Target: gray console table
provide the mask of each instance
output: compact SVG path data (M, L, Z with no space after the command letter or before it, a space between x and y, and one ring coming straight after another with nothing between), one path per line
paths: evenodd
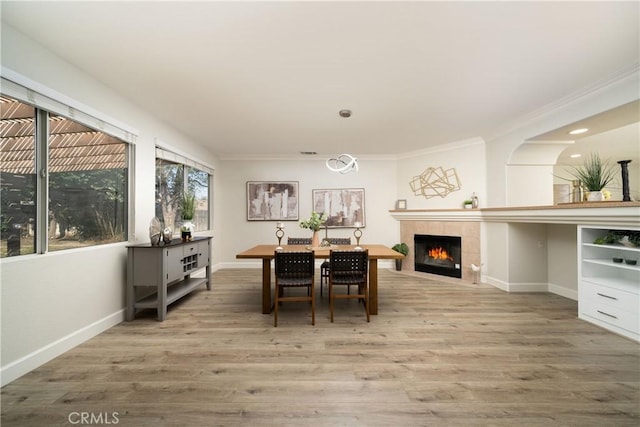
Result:
M206 284L207 289L211 290L210 269L211 237L195 237L190 241L184 242L180 239L175 239L167 244L154 246L148 243L127 246L128 250L126 303L126 321L134 320L137 309L157 309L157 319L163 322L166 318L168 305L189 293L202 284ZM206 270L205 277L191 277L192 273L203 268Z

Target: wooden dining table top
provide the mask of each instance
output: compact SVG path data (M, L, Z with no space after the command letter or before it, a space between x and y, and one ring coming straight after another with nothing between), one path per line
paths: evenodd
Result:
M355 250L356 245L332 245L329 247L312 247L305 245L282 245L282 251L296 251L313 250L316 258L329 258L331 250ZM237 259L270 259L274 258L274 253L278 245L272 244L260 244L235 255ZM401 259L405 256L382 244L364 244L359 246L364 250L368 250L369 259Z

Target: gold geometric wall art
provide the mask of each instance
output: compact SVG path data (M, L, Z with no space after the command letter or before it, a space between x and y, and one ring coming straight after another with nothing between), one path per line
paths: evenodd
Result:
M421 195L428 199L437 196L444 198L450 193L454 191L460 190L460 181L457 175L455 168L445 170L441 167L428 167L422 174L413 177L409 184L412 190L416 196Z

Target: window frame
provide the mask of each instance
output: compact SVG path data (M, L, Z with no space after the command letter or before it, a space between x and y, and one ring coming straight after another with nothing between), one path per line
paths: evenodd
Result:
M113 137L125 144L126 196L123 201L126 218L123 222L123 241L75 247L54 252L57 253L127 243L135 233L135 219L131 208L133 204L135 183L134 179L135 151L135 141L138 132L130 127L121 125L116 121L60 94L14 73L3 70L3 74L12 76L11 81L3 75L1 79L3 95L34 107L34 136L36 188L35 201L35 247L33 253L9 257L1 257L2 261L49 253L49 140L50 136L49 115L55 114Z

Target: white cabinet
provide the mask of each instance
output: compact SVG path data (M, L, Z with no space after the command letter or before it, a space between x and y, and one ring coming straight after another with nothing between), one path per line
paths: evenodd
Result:
M624 245L619 243L607 244L595 244L596 239L602 238L612 231L624 234L625 231L640 231L640 229L629 228L578 226L578 239L579 263L578 267L579 287L579 317L585 320L624 336L640 341L640 265L640 248ZM627 260L636 261L635 265L629 264Z
M157 309L158 320L162 321L166 319L168 305L189 293L201 285L206 284L207 289L211 290L210 271L210 254L211 237L195 237L192 241L184 242L178 239L168 244L159 246L153 246L146 244L128 246L127 285L127 295L126 320L130 321L134 319L136 311L142 309ZM192 277L191 274L205 268L205 277Z

